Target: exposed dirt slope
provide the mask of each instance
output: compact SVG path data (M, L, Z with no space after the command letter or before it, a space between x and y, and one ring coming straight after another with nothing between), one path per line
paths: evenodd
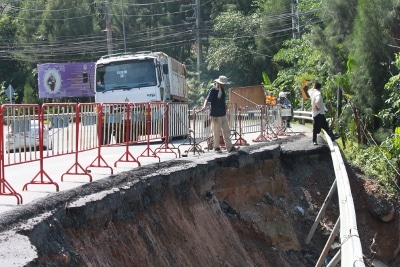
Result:
M19 257L26 257L27 266L267 266L297 266L314 266L338 216L337 199L333 199L310 244L306 245L304 241L319 210L334 180L330 151L326 146L310 146L309 138L296 137L289 142L284 140L243 148L238 153L221 155L209 154L146 166L65 192L60 192L40 201L28 205L0 219L0 246L4 245L17 234L30 237L31 249L21 251ZM367 265L376 257L392 266L398 266L395 258L398 248L398 208L390 202L383 201L370 191L375 188L349 169L360 232ZM379 247L372 247L375 253L370 253L371 240L374 236ZM384 223L381 218L388 218L391 203L393 208L392 218ZM332 249L328 257L333 256L337 249Z
M285 155L294 155L290 150L281 151L281 146L272 145L265 149L257 151L256 147L226 157L207 159L207 166L198 162L192 167L183 167L178 178L168 175L159 178L157 182L149 181L144 190L140 190L140 199L126 199L131 203L120 203L118 209L105 216L98 216L98 212L85 205L84 211L79 208L69 208L71 214L78 215L83 212L79 221L69 222L70 227L64 227L64 238L71 249L64 258L57 255L42 255L40 262L48 264L55 259L69 261L88 266L270 266L309 266L315 263L327 237L323 232L324 228L318 231L310 246L305 246L303 241L310 228L318 208L333 180L330 158L325 154L326 148L313 148L306 157L308 166L318 166L313 168L308 167L293 158L285 162ZM125 215L115 213L130 213L129 218Z

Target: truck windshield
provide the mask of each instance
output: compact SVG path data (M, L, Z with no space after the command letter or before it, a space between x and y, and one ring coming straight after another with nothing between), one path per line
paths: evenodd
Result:
M96 69L96 91L98 92L112 90L125 90L133 88L145 87L150 86L154 86L157 84L155 63L151 58L146 60L138 60L126 61L112 62L108 64L98 65Z

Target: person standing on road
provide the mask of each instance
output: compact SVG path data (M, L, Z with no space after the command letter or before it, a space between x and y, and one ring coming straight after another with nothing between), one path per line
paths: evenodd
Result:
M287 108L291 108L291 103L287 97L287 96L285 92L281 92L280 91L279 96L276 103L282 106L282 108L287 109Z
M229 153L236 151L236 147L232 146L232 142L230 138L230 130L226 113L227 108L226 103L226 98L225 85L229 83L227 77L221 75L218 79L214 80L214 84L210 89L202 107L200 110L202 111L206 109L208 103L212 104L211 105L210 112L212 132L213 134L213 148L216 153L222 153L220 146L220 136L222 131L223 136L226 148Z
M292 111L291 103L287 97L287 94L284 92L280 92L276 103L277 105L281 105L282 109L290 109L290 114L294 113ZM286 128L290 128L290 122L292 115L290 116L282 116L282 120L285 122L285 126Z
M308 92L309 97L310 95L311 102L313 121L313 136L312 140L314 145L318 145L317 140L317 133L318 135L323 128L334 142L339 136L338 134L334 134L332 130L329 126L325 117L325 113L327 110L324 103L322 95L320 91L322 87L321 83L316 82L313 87Z

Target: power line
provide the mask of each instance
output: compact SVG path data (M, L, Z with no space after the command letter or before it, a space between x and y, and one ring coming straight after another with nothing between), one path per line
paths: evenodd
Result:
M104 52L104 44L105 38L103 33L98 34L74 36L66 36L58 37L56 41L39 40L35 42L24 43L10 48L9 44L2 45L0 40L0 56L11 52L10 49L14 49L13 54L18 53L22 53L29 56L29 53L36 54L43 56L50 52L49 57L57 57L57 55L85 55L89 51ZM193 30L182 29L188 24L184 23L177 24L153 28L149 31L148 29L127 34L127 38L133 40L128 40L128 44L133 47L144 44L148 45L155 41L160 42L156 46L158 47L167 45L181 44L193 42ZM269 16L268 19L263 21L269 25L278 24L261 33L255 34L250 36L244 32L235 36L236 39L240 39L264 37L272 36L281 38L288 34L292 31L292 26L288 20L292 17L290 12L283 13ZM158 4L170 3L179 1L166 1L161 3L157 3L135 4L127 3L126 6L148 6ZM202 34L211 35L213 27L203 27L198 30ZM91 17L95 16L95 14L90 14L85 16L60 19L57 20L68 20ZM113 45L113 49L117 49L121 45L117 32L115 31L117 44ZM154 15L174 15L184 13L182 12L151 14ZM212 36L213 39L229 39L233 36L220 37ZM179 39L180 38L185 38L185 40L179 41L170 41L171 38ZM149 15L130 15L134 17L145 17ZM288 21L283 24L276 23L280 21ZM163 33L167 30L175 32L173 33ZM59 12L68 9L53 10ZM29 45L35 47L35 49L30 49ZM29 19L29 21L35 21L35 19ZM43 19L37 19L37 21L43 21ZM22 17L13 17L20 19ZM206 40L208 38L200 38ZM43 11L38 9L37 11ZM320 23L320 21L314 23Z

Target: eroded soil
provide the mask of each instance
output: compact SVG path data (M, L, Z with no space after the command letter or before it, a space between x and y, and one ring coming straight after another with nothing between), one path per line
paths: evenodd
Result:
M334 180L334 174L329 150L326 146L310 147L308 139L300 138L292 142L279 142L245 148L231 155L200 157L194 161L181 159L140 168L86 185L73 191L61 193L46 200L24 207L24 214L12 215L2 219L1 229L5 230L6 219L22 225L19 232L28 235L39 256L26 266L264 266L269 267L284 266L314 266L338 217L337 199L333 198L310 243L305 245L305 240ZM381 199L374 184L348 168L357 215L358 227L365 257L366 266L372 266L373 259L378 259L390 266L399 266L399 209L396 201ZM26 228L27 219L47 213L42 222ZM339 248L335 246L329 253L328 258L333 257ZM335 245L340 245L337 239Z

